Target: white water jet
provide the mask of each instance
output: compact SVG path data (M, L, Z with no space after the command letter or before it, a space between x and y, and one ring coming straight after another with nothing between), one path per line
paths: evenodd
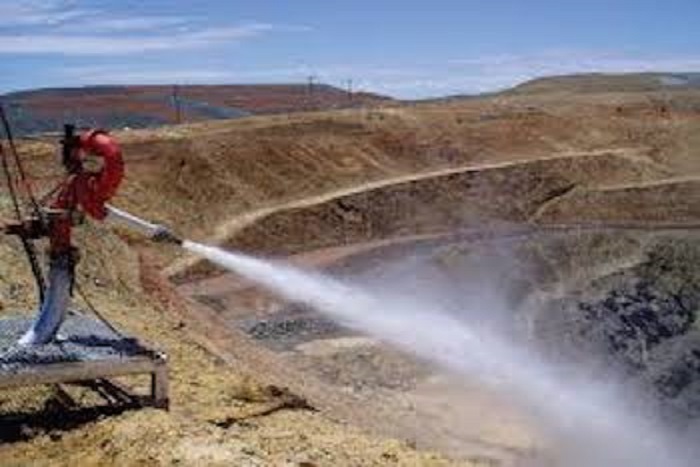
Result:
M612 386L584 379L561 378L551 365L546 364L538 355L512 343L492 329L482 329L457 319L435 304L421 303L413 297L395 297L390 293L372 294L319 273L310 272L279 262L262 260L187 241L184 248L257 283L288 300L306 304L344 325L380 339L464 377L478 380L507 395L509 399L536 416L539 428L544 430L553 444L557 464L569 467L603 467L624 466L647 467L677 467L694 465L684 455L671 437L648 418L634 411L620 392L613 390Z

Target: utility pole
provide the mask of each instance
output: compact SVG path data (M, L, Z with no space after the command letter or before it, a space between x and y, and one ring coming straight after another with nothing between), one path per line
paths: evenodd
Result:
M182 123L182 111L181 104L179 96L179 85L173 85L172 92L172 102L174 107L175 115L175 120L177 124Z
M313 75L309 75L307 79L307 91L310 97L311 95L312 97L314 90L314 81L315 77Z
M309 110L315 107L315 101L314 96L315 88L314 90L315 82L315 76L311 75L307 77L307 107Z

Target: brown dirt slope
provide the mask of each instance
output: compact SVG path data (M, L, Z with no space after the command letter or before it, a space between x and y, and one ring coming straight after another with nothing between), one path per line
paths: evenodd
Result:
M288 167L298 175L307 164L298 151L301 143L317 151L319 142L334 139L333 147L317 153L316 164L333 162L341 155L355 170L339 170L317 165L305 178L300 190L289 193L265 193L255 190L259 186L282 188L288 178L260 172L259 184L245 193L256 193L259 208L253 211L235 208L243 200L227 198L227 206L219 211L217 229L208 231L211 241L248 248L256 246L245 238L277 247L262 250L284 252L338 243L352 243L355 234L337 226L362 225L364 238L390 233L363 221L369 216L384 225L384 215L412 218L430 228L469 226L469 220L495 219L512 221L535 220L558 203L610 185L644 184L669 178L667 190L673 190L678 176L694 177L700 171L697 155L698 114L687 105L698 101L695 93L679 92L671 95L664 107L660 107L654 94L608 94L570 97L528 96L379 110L365 113L320 114L304 120L301 140L287 141L274 168ZM678 195L672 203L690 219L695 215L693 197ZM311 129L331 122L336 122L322 138ZM652 219L648 213L632 209L625 218ZM614 210L622 211L630 207L618 195ZM339 122L354 122L355 134L351 136ZM171 271L184 271L192 263L176 264ZM657 198L654 205L672 202L670 197ZM696 185L684 183L680 190L694 191ZM412 224L404 224L404 233L411 232ZM571 212L565 220L575 222L576 216ZM325 226L338 232L324 232ZM366 207L376 213L363 212Z
M613 151L585 155L567 155L519 163L509 163L490 166L471 166L465 169L369 189L323 201L311 206L292 207L270 214L231 236L228 245L246 251L285 254L343 244L359 243L384 238L411 235L439 234L467 228L483 227L495 222L527 222L542 205L563 197L575 190L582 190L601 183L643 181L664 175L663 171L645 163L643 157L636 160L621 156ZM287 232L283 243L271 232ZM692 211L694 205L686 207Z
M128 170L127 182L114 204L157 221L167 222L187 236L279 252L451 228L474 219L522 220L539 215L542 219L557 220L556 208L577 219L579 207L567 208L565 202L595 207L618 195L621 208L630 207L628 192L640 193L654 203L665 202L672 190L685 218L693 218L697 183L678 179L698 175L699 95L681 91L670 95L641 94L604 94L584 97L518 96L445 104L368 110L359 109L223 121L117 134L124 144ZM80 266L81 282L103 313L121 327L164 348L171 356L173 371L173 413L168 414L131 413L103 421L94 421L73 431L0 446L2 463L67 460L109 464L175 462L200 453L202 463L217 459L232 464L243 454L252 463L281 463L294 451L324 465L381 465L389 457L405 465L443 461L388 441L370 439L309 411L284 411L243 425L217 426L221 418L244 417L280 400L265 388L266 374L246 378L245 359L223 363L193 339L198 332L198 324L180 316L177 301L162 301L140 273L144 264L158 271L177 252L148 245L136 236L107 226L92 226L77 239L87 252ZM13 239L1 239L0 304L4 315L31 308L33 301L30 279ZM35 142L20 146L37 185L45 190L57 177L52 144ZM0 203L4 214L9 202L3 190Z

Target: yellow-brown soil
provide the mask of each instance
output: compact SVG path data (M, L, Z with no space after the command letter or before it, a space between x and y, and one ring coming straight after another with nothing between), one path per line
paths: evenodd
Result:
M188 237L266 253L287 254L403 236L443 233L493 222L541 222L614 221L698 223L700 160L698 149L700 123L699 94L680 92L661 95L638 93L614 94L508 96L437 104L264 117L119 133L127 159L128 178L114 204L150 219L169 224ZM26 441L0 445L2 464L124 464L329 465L446 465L451 462L478 465L476 460L449 461L398 442L370 436L336 420L333 414L297 408L298 399L284 390L268 388L271 376L254 370L243 354L236 360L216 351L226 334L188 308L158 277L163 269L181 281L212 270L170 247L155 247L124 229L90 224L76 240L85 252L79 275L87 293L103 313L118 326L169 352L172 372L172 412L139 411L91 422L67 432L41 435ZM8 315L33 307L32 284L14 239L1 239L0 310ZM47 188L58 176L50 143L32 142L19 146L39 187ZM3 190L0 205L6 214L7 198Z

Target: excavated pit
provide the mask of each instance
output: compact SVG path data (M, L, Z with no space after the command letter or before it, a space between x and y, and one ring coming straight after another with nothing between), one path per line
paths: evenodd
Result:
M493 232L464 232L446 236L323 249L288 258L298 265L316 268L368 285L395 287L400 275L415 274L418 279L449 285L436 293L468 295L482 289L497 294L511 312L493 318L508 321L507 328L520 338L527 339L553 357L574 362L602 378L608 370L624 376L628 383L653 394L661 403L663 415L677 425L693 424L700 416L700 367L695 360L700 353L700 330L696 323L700 300L700 243L693 230L660 232L629 229L524 229L520 227ZM384 433L410 438L422 446L441 449L456 455L483 455L508 465L530 457L541 447L537 429L527 424L517 409L475 384L454 379L415 359L378 342L337 325L317 313L298 305L282 303L231 273L182 285L179 290L214 310L231 327L244 332L256 344L266 348L279 364L305 374L330 393L336 404L348 404L357 411L354 421ZM373 413L379 403L387 411Z
M572 362L602 380L612 373L659 400L664 417L679 425L693 424L698 417L696 381L700 379L694 360L698 298L698 186L697 179L670 179L668 169L655 161L644 148L621 148L577 153L567 151L521 160L471 165L395 179L294 202L234 219L217 229L221 246L250 254L283 257L298 265L324 270L369 288L384 287L393 293L425 291L437 302L467 310L497 302L500 312L476 314L475 319L490 320L558 362ZM484 389L477 381L460 381L384 344L334 325L313 311L282 302L244 280L205 261L192 260L173 269L171 277L180 290L232 331L232 340L247 340L248 348L232 344L234 354L244 354L251 348L261 348L270 373L300 374L301 384L292 375L277 379L335 415L384 435L413 440L417 445L460 456L481 456L512 466L546 446L540 431L511 401ZM644 344L643 358L627 358L625 348L633 349L644 335L656 336ZM607 306L620 293L634 306ZM653 323L649 306L662 310L665 318ZM640 281L654 289L652 302L648 288L635 288ZM670 380L675 393L663 394Z

